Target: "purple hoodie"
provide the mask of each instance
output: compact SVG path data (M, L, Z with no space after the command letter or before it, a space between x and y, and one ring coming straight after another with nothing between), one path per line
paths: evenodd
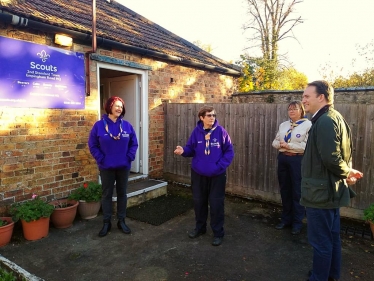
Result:
M131 169L131 163L135 158L136 153L138 146L136 135L132 125L128 122L120 118L117 119L115 123L109 118L107 114L104 114L101 120L95 123L89 135L88 145L91 153L98 165L99 169L115 169L120 168ZM122 128L122 132L119 140L115 140L106 131L103 118L108 125L109 132L114 136L117 136L120 132L120 123Z
M188 141L185 147L183 147L184 151L182 156L187 157L193 157L192 162L192 169L197 173L204 176L210 177L219 175L225 172L227 168L232 162L234 155L233 146L230 137L225 129L218 124L218 120L216 120L212 128L216 127L210 135L210 154L206 156L205 151L206 143L205 136L208 132L203 129L203 122L199 120Z

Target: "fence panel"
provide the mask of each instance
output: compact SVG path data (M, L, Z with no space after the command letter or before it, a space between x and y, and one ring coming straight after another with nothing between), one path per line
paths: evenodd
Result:
M277 150L272 147L272 142L278 129L279 124L287 119L287 104L249 103L243 104L210 104L216 109L218 121L230 134L235 150L235 157L227 172L227 192L241 196L280 202L280 198L277 177ZM352 129L353 141L353 167L364 172L364 178L353 187L357 192L358 196L351 202L351 207L362 210L374 201L374 175L373 171L374 161L374 130L373 126L374 114L374 105L358 104L336 104L335 108L344 116ZM202 104L179 104L165 103L165 142L164 173L176 175L186 179L190 178L191 159L173 155L176 145L185 145L198 120L197 114Z

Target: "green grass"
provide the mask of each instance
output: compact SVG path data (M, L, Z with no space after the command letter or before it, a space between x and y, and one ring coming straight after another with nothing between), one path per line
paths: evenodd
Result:
M17 279L14 275L13 277L13 272L9 272L4 269L0 267L0 281L17 281Z

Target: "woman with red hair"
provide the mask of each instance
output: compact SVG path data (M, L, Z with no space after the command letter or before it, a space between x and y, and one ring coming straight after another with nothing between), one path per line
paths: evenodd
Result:
M132 232L125 222L127 202L127 191L128 179L132 161L134 160L138 146L137 138L134 130L131 124L123 119L125 112L125 103L120 97L110 97L105 105L106 114L104 114L101 120L95 123L90 133L88 144L90 152L96 161L99 169L102 185L102 207L104 224L99 234L100 237L105 237L111 228L112 206L112 198L114 187L116 187L117 197L117 216L118 220L117 224L118 228L126 234L130 234Z

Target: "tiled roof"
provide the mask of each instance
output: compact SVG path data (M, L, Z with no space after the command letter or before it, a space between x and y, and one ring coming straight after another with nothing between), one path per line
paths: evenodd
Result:
M114 1L100 0L96 0L97 36L100 37L140 48L178 57L184 60L195 62L238 71L233 65L206 52L189 42L154 23L122 5ZM92 0L9 0L7 1L0 1L0 9L6 12L32 20L55 26L88 34L92 33Z

